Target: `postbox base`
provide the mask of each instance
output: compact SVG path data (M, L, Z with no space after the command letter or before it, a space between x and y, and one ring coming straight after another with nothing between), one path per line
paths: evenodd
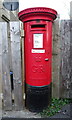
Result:
M32 112L40 112L48 106L50 102L51 96L51 85L47 85L49 86L41 87L32 87L28 86L30 87L27 86L26 95L26 108L30 110Z

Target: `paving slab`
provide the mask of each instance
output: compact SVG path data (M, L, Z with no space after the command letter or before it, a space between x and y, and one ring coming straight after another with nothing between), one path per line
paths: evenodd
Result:
M37 113L30 112L29 110L25 109L22 111L3 111L2 114L3 118L45 118L45 117L41 117L41 115ZM68 104L64 106L63 106L61 110L57 113L54 115L50 117L46 117L47 118L71 118L71 116L72 106L71 108L72 104Z
M71 118L71 110L72 112L71 106L72 105L68 104L64 106L63 106L61 110L60 109L59 113L57 113L54 115L48 118Z
M39 114L31 112L28 110L26 109L22 111L6 111L8 112L4 111L3 112L3 118L8 118L6 117L11 118L41 118L41 116Z

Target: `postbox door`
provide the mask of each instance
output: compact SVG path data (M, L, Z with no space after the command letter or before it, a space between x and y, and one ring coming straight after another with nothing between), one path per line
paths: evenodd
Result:
M38 29L33 30L35 29L31 29L30 32L28 39L28 47L26 47L26 72L27 73L26 76L26 83L33 86L44 86L50 84L51 80L51 44L52 44L51 40L52 42L51 37L51 25L48 21L45 26L45 29L42 30L42 27L41 30L37 28ZM26 44L27 46L27 43Z

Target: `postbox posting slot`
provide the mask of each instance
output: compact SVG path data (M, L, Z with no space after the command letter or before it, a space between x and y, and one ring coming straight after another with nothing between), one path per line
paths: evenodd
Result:
M46 25L44 24L34 24L32 25L31 26L31 30L45 30L46 29Z
M31 25L31 28L45 28L45 25L43 24L38 24L34 25Z

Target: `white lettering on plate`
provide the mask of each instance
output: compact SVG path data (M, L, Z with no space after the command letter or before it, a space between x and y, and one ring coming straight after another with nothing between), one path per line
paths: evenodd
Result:
M33 47L36 48L43 48L43 34L35 34L37 33L33 34Z
M35 53L45 53L45 50L44 49L42 50L31 49L33 50L30 52Z

